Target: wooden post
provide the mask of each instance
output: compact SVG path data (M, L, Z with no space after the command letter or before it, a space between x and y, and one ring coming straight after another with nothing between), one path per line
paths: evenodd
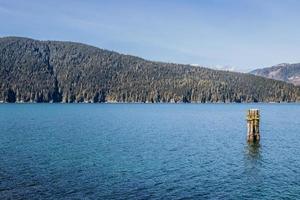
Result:
M247 136L247 141L250 142L259 142L260 138L259 127L259 110L257 109L249 109L247 113L247 129L248 127Z

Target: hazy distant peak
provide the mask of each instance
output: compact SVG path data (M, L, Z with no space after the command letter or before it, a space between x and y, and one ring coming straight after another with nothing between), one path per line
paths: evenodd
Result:
M300 85L300 63L291 64L287 63L283 63L270 67L259 69L254 70L250 72L252 74L272 79L285 81L289 83L293 83L295 85Z
M289 63L282 63L275 65L275 67L286 67L290 65Z

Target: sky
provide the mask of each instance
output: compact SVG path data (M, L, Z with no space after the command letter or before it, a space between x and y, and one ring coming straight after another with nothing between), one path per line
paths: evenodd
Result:
M151 60L204 66L213 68L232 69L236 71L246 72L256 68L267 67L281 63L295 63L300 62L300 1L296 0L80 0L0 0L0 37L9 36L17 36L28 37L41 40L51 40L74 41L89 44L94 46L140 57Z

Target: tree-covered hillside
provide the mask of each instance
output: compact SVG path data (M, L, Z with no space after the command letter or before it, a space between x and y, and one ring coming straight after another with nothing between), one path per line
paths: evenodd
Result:
M290 84L248 74L213 70L205 68L186 65L156 62L149 61L136 57L105 50L82 44L70 42L40 41L25 38L11 37L0 38L0 101L7 102L202 102L270 102L295 101L300 100L300 89Z

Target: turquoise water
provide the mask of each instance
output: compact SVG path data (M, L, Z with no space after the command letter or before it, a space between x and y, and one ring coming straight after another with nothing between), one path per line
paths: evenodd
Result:
M0 199L185 199L279 199L285 198L300 199L300 105L291 104L181 104L44 104L0 104ZM248 108L261 108L261 145L249 146L246 142L246 126L245 115Z

